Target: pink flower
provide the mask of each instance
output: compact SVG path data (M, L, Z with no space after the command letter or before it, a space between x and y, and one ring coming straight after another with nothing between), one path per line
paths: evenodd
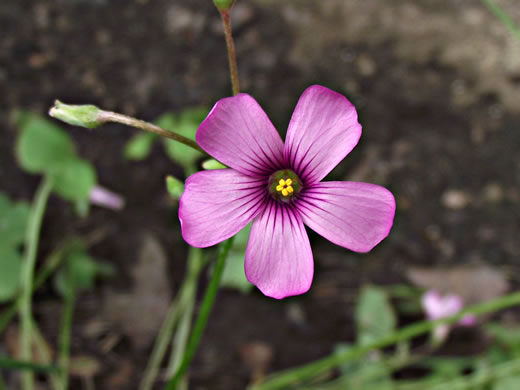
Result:
M91 191L89 195L89 199L92 204L111 209L116 210L121 210L124 206L124 199L119 195L101 186L96 185Z
M313 255L304 225L336 244L357 252L368 252L388 235L392 225L395 211L395 200L391 192L377 185L354 182L320 182L357 144L361 134L361 129L354 106L343 96L322 86L311 86L301 96L289 124L285 145L264 111L250 95L243 94L219 100L200 126L196 136L198 143L207 153L232 169L198 172L188 178L180 204L179 215L184 240L194 247L209 247L229 238L253 221L245 257L245 272L248 280L259 288L265 295L278 299L307 292L313 279Z
M435 320L454 315L463 309L464 304L462 298L456 295L452 294L441 296L440 293L435 290L428 290L422 297L421 302L427 317L431 320ZM434 336L437 341L442 341L446 339L450 329L450 325L438 325L434 331ZM471 315L466 315L459 321L459 325L468 326L473 326L476 321L475 317Z

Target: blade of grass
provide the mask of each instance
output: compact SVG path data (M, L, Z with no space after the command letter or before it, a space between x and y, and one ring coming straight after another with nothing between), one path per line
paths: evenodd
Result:
M515 38L520 40L520 29L509 15L493 0L481 0L484 5L489 9L510 32Z
M38 364L26 361L17 360L6 357L0 357L0 368L8 369L13 370L18 370L34 372L59 372L59 367L52 365L46 365Z

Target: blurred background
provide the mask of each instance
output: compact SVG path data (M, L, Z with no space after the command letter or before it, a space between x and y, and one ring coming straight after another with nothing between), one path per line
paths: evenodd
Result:
M360 143L328 178L378 183L393 191L398 207L394 228L388 238L370 253L361 255L341 248L310 232L316 267L314 285L306 295L277 302L254 290L247 294L231 289L222 290L190 373L193 389L243 389L256 369L276 371L326 356L338 342L354 339L354 306L360 287L368 283L382 286L413 283L422 288L458 293L468 304L490 298L519 287L520 159L520 43L479 0L325 0L239 0L231 13L242 89L258 100L283 136L295 104L302 91L311 84L321 84L345 94L357 107L364 130ZM219 16L210 0L2 0L0 12L0 189L13 199L30 201L40 179L19 169L14 150L17 129L9 119L16 110L29 110L44 116L56 98L68 103L87 103L151 121L166 112L179 113L191 106L211 106L220 98L231 94L224 38ZM118 274L80 296L73 326L72 355L88 355L100 364L95 374L96 389L134 389L150 353L151 347L171 297L176 293L186 270L187 245L181 239L176 204L167 194L164 180L168 174L184 180L183 169L168 158L159 144L153 146L149 158L133 162L122 157L126 143L137 131L112 124L91 131L63 125L76 141L78 153L96 166L100 183L125 197L127 207L118 212L94 207L87 218L78 218L71 205L55 197L51 198L43 227L40 255L44 256L67 234L99 235L88 253L113 265ZM50 286L37 294L33 312L50 344L57 341L60 305ZM445 347L448 354L471 354L485 349L486 342L476 330L464 330ZM520 24L520 3L506 0L496 1ZM0 349L12 352L15 323L3 334ZM421 314L399 316L399 326L422 318ZM506 312L499 321L517 321L519 312Z

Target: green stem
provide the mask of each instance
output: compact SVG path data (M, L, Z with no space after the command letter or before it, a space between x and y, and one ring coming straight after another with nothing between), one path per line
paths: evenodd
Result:
M474 389L487 384L493 380L518 374L520 371L520 359L516 359L487 369L479 370L467 376L444 382L438 384L427 388L429 390L443 390L447 389L454 390L467 390Z
M45 177L40 185L34 199L27 230L25 245L25 258L22 273L22 291L20 308L21 330L21 356L23 360L30 361L32 357L31 354L31 302L33 287L34 270L35 266L40 233L43 217L48 199L52 189L52 183L49 179ZM34 386L34 378L32 372L26 372L22 378L23 390L32 390Z
M68 386L69 378L70 352L71 329L76 298L76 287L75 282L68 282L67 292L64 298L64 304L61 327L59 337L59 364L62 369L60 380L59 390L67 390Z
M493 312L520 304L520 292L516 292L496 299L491 301L472 306L464 310L453 316L434 321L424 321L406 327L378 340L369 344L356 347L342 354L337 353L308 364L276 374L271 375L263 384L251 387L251 389L260 390L265 390L284 389L292 385L300 383L337 367L341 364L360 358L370 351L391 346L399 342L410 339L431 331L436 327L442 324L453 324L461 320L465 315L470 314L477 316Z
M224 268L227 256L232 245L233 237L221 244L219 255L213 271L213 274L205 293L198 316L197 318L182 361L177 371L166 386L165 390L175 390L192 360L199 344L213 306Z
M495 0L481 0L484 5L496 16L507 29L511 32L514 37L520 40L520 29L515 23L511 17L497 4L496 4Z
M36 364L31 362L23 361L16 360L4 357L0 357L0 368L16 370L32 371L37 372L55 372L59 371L58 367L51 365L46 365Z
M204 263L202 258L200 262L196 261L197 257L190 261L194 250L202 252L199 248L190 248L190 253L188 257L188 267L184 281L176 298L171 304L166 317L160 330L142 380L139 387L140 390L151 390L158 375L160 366L171 341L174 330L188 301L192 300L195 294L197 287L197 282Z
M31 321L33 330L32 334L34 346L38 355L40 358L42 363L49 364L52 362L51 350L48 344L34 320L32 317ZM51 388L55 390L59 390L60 386L59 377L61 372L49 372L48 375L49 383L51 384Z
M56 270L63 260L66 254L70 252L72 249L82 245L82 241L77 238L67 240L62 244L48 256L40 270L36 274L32 288L33 293L40 287L41 287L51 274ZM0 333L2 333L5 328L16 314L22 301L21 296L19 296L15 301L0 314Z
M203 251L199 248L190 247L188 258L189 265L195 267L198 271L196 277L193 278L194 282L190 284L190 289L187 295L183 311L178 330L176 331L172 346L170 361L168 366L167 373L168 377L173 376L178 369L182 360L187 345L194 309L196 297L197 280L203 263Z
M106 111L101 111L97 117L100 123L113 122L122 124L156 134L163 137L169 138L186 145L198 151L207 156L209 156L195 141L172 131L165 130L151 123L118 113Z
M232 36L232 32L230 20L230 9L223 11L219 10L223 24L227 49L231 83L232 83L232 87L233 95L237 95L240 91L238 71L235 48Z

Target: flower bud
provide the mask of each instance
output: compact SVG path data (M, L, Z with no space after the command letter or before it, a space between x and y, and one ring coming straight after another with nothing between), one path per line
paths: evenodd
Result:
M206 170L210 170L223 169L227 168L227 167L218 161L214 159L207 159L209 160L205 160L202 164L202 168Z
M52 117L72 125L88 128L94 128L102 124L104 122L99 119L99 114L104 111L93 105L68 105L56 100L54 106L50 109L49 114Z
M178 200L181 196L184 191L184 183L172 176L167 176L166 179L166 183L167 189L170 195L174 198Z
M233 5L235 1L236 0L212 0L219 11L226 11L230 10Z

